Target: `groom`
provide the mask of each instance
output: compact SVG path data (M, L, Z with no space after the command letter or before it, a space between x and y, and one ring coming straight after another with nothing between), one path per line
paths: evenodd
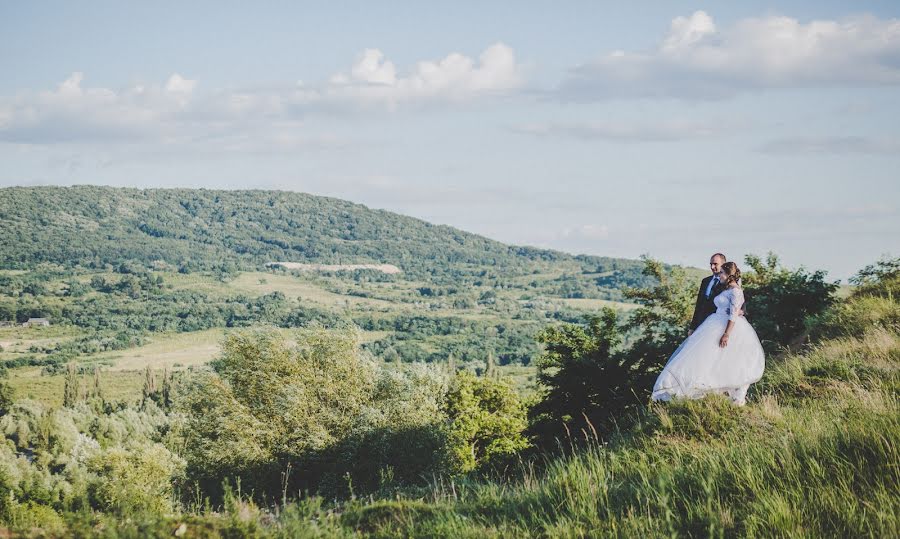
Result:
M688 337L705 321L707 317L716 311L716 307L713 300L721 292L726 288L719 282L718 275L722 264L726 263L726 257L721 253L715 253L710 260L710 267L712 274L702 280L699 288L694 311L692 319L689 326Z

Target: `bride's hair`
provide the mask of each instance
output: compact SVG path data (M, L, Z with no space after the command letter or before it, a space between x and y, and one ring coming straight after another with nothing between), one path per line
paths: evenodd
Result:
M721 266L721 270L726 276L725 285L729 287L731 283L739 283L741 276L741 272L736 263L730 261L725 263Z

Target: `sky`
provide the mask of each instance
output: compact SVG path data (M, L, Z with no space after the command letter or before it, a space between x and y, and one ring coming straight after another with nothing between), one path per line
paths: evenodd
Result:
M883 256L900 256L900 1L680 2L525 1L469 2L16 2L0 0L0 186L100 184L117 186L281 189L336 197L481 234L500 241L596 255L635 258L645 253L668 262L702 267L716 250L741 263L745 255L775 252L787 266L827 270L830 279L844 279Z

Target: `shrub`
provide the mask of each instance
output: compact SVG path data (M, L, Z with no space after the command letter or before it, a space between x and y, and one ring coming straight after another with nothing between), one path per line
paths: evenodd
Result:
M527 425L525 409L512 388L503 381L486 377L477 377L467 371L462 371L456 377L446 398L445 409L447 415L445 461L448 471L455 474L464 473L477 469L501 466L529 445L524 433Z
M92 457L88 463L88 469L97 476L90 482L89 491L92 504L99 509L121 515L128 515L144 512L157 515L170 513L173 509L174 491L174 483L180 478L185 462L161 445L153 444L129 450L119 447L108 449Z
M590 319L587 326L572 324L546 328L537 337L546 347L538 362L538 379L543 389L540 401L531 410L533 431L545 445L570 433L590 433L596 426L611 431L615 420L637 408L644 400L640 394L645 392L652 372L646 364L622 351L616 351L622 339L617 326L617 314L611 309L605 308L601 316Z
M745 261L754 271L745 273L744 284L748 319L752 324L767 351L771 353L781 347L790 345L805 334L807 319L820 315L833 304L837 283L825 282L825 272L821 271L810 273L801 267L792 271L780 266L777 255L770 253L764 262L759 256L747 255Z
M887 298L894 298L900 291L900 258L884 258L874 264L868 265L850 279L851 283L857 285L854 296L877 296Z
M222 357L214 363L215 372L199 376L184 387L176 404L187 416L181 430L190 478L199 481L205 492L216 493L223 478L238 478L247 489L261 496L279 497L285 492L322 488L334 494L348 494L351 483L366 488L378 483L377 472L407 459L422 466L431 461L436 445L433 432L441 417L438 405L445 384L430 371L385 373L373 360L359 353L356 331L346 329L334 331L313 328L295 333L297 344L292 346L278 330L259 330L233 334L224 343ZM422 469L413 464L402 477L410 480ZM399 442L413 453L396 452Z

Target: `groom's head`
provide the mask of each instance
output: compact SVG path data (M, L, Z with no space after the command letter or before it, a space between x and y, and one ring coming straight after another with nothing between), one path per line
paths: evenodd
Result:
M710 257L710 268L713 274L717 274L721 269L722 264L726 263L726 258L724 254L720 253L716 253Z

